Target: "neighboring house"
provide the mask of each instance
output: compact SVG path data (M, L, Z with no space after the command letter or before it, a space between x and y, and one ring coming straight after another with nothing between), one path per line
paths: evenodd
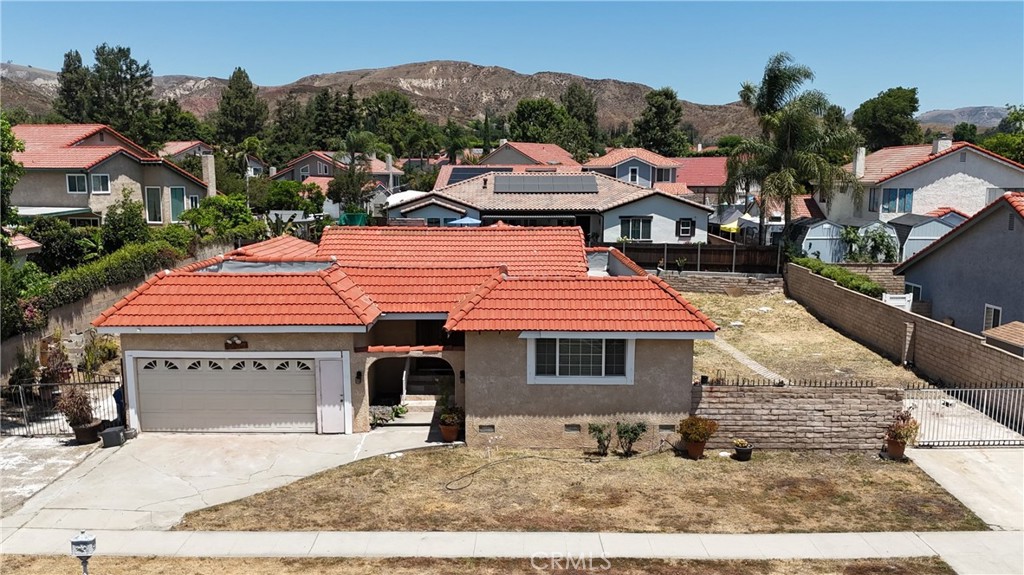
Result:
M924 215L935 217L950 224L955 227L969 218L969 215L948 206L943 206L929 212Z
M862 200L858 206L848 189L834 193L829 203L818 197L818 203L829 219L840 223L852 218L887 221L908 213L923 215L941 208L954 209L969 215L977 212L1007 191L1024 191L1024 166L970 143L939 139L932 144L888 147L866 155L863 148L858 149L853 162L843 167L855 175L863 187Z
M305 184L313 184L317 186L324 195L325 199L321 209L323 213L337 219L342 214L342 206L335 202L327 198L328 188L334 177L318 176L311 176L302 181ZM387 187L378 180L374 180L368 187L368 191L372 191L372 195L366 208L370 214L377 215L384 215L388 199L392 194L387 194Z
M888 223L896 232L896 245L899 251L899 261L905 261L950 231L955 225L940 218L926 215L906 214L888 221Z
M982 334L986 340L986 344L996 347L1018 356L1024 357L1024 322L1018 321L1014 321L983 331Z
M665 282L625 264L591 272L580 229L494 226L485 228L329 227L318 245L283 236L153 277L92 322L99 332L121 334L129 425L142 431L351 433L369 431L369 405L398 403L411 395L438 395L454 390L455 401L466 409L466 442L482 446L495 436L507 447L581 447L591 442L585 431L588 423L645 419L652 431L673 426L690 412L694 339L713 339L717 326ZM608 254L608 261L622 262L621 254ZM608 278L618 269L626 275Z
M171 141L166 143L157 154L161 157L166 158L177 163L181 161L188 156L203 156L213 154L213 147L199 140L192 140L190 141Z
M471 178L492 172L503 173L580 173L580 166L541 166L529 164L477 165L460 164L456 165L445 165L440 168L434 187L435 190L464 181Z
M599 173L525 173L485 173L439 189L423 196L393 205L388 210L388 218L423 218L432 226L446 226L464 216L480 220L486 225L500 221L528 226L580 226L587 240L610 243L626 238L632 241L660 243L684 243L707 242L708 217L713 209L683 197L617 180Z
M659 183L669 185L677 183L677 171L680 165L674 160L642 148L619 148L610 150L607 154L591 160L584 164L583 170L595 172L636 185L647 188L658 187Z
M29 237L12 229L4 227L2 230L3 235L7 237L10 243L13 253L15 267L21 267L26 261L27 256L41 251L42 245Z
M893 273L904 276L908 294L913 292L915 301L931 302L931 318L951 323L956 327L977 334L1012 321L1024 321L1024 201L1024 193L1007 193L897 267Z
M156 225L177 222L180 214L187 209L197 206L204 197L216 194L215 182L211 176L208 184L170 162L155 156L107 126L98 124L64 124L42 125L20 124L12 128L15 137L25 143L25 152L14 152L14 159L24 164L25 172L11 193L11 204L18 208L19 216L26 219L42 216L53 216L67 219L74 225L100 225L105 211L127 191L135 199L143 202L147 222ZM212 165L203 171L213 175Z
M791 224L795 227L804 227L825 219L825 216L812 196L808 194L793 197L791 203ZM769 200L766 205L765 224L767 229L765 239L767 245L775 245L783 232L785 223L784 202L777 200ZM758 227L760 223L760 212L759 199L756 195L746 207L746 212L757 223L752 226L748 224L743 227L752 231L749 239L756 243Z
M681 158L672 158L678 165L675 182L685 184L689 192L695 195L694 199L706 205L716 206L721 203L721 196L724 190L727 177L727 157L685 157ZM734 195L734 199L743 199L741 195Z
M334 178L336 165L344 169L350 160L347 154L327 151L311 151L291 161L285 166L277 171L271 178L277 180L283 179L302 182L311 177L319 177ZM389 190L399 190L403 171L393 166L389 166L387 161L371 158L367 166L368 171L376 181Z
M557 145L544 143L530 143L502 141L499 147L486 156L480 159L479 165L504 165L569 166L579 169L580 165L569 152Z

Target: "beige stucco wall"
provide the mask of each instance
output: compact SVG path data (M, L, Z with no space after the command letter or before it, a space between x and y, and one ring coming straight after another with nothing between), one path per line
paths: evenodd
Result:
M198 195L200 200L207 196L206 188L197 184L174 170L163 165L153 164L143 165L122 154L118 154L87 172L79 170L27 170L12 192L12 204L19 206L72 207L88 207L102 214L115 202L121 199L125 190L129 191L132 198L138 201L143 201L142 187L155 186L162 188L163 221L170 224L170 187L185 186L186 204L188 208L188 195ZM110 179L110 193L71 194L67 192L66 174L85 173L90 186L92 174L107 174Z
M277 334L196 334L187 335L121 334L121 346L124 351L140 350L153 351L224 351L224 341L232 335L236 335L249 344L246 352L273 351L333 351L352 350L353 334L341 333L299 333ZM350 365L352 374L351 397L353 409L353 432L369 432L368 408L365 385L357 384L355 380L355 372L360 364L357 358L360 354L353 354Z
M590 422L647 421L649 431L642 444L655 446L660 439L659 425L673 426L689 412L692 381L692 340L639 340L636 344L634 385L527 385L527 342L516 332L485 332L466 334L466 442L473 446L593 448L593 441L586 432ZM566 424L580 425L581 433L565 432ZM479 433L480 425L494 425L494 433Z

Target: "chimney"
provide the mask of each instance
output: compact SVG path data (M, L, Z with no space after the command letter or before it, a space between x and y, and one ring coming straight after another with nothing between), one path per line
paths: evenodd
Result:
M487 189L487 178L486 175L483 179L483 189Z
M213 154L201 156L202 170L203 179L207 184L207 196L210 197L217 195L215 168L215 158Z
M866 151L865 147L857 147L856 150L852 165L853 170L853 175L858 178L862 178L864 176Z
M392 169L393 163L391 154L386 154L386 169L388 176L388 193L391 193L394 187L393 180Z
M947 150L952 147L952 138L944 134L939 134L938 138L933 141L933 149L932 154L938 154Z
M277 172L277 168L273 166L269 167L269 177L271 177L275 176Z
M502 146L508 143L508 140L504 138L500 139L499 140L499 146Z
M703 148L702 143L697 143L697 145L696 149L697 153L701 153L703 150Z

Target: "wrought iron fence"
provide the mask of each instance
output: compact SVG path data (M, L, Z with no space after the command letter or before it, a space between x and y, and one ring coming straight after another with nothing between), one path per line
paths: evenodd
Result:
M872 380L836 379L832 380L818 379L786 379L782 380L763 378L729 377L720 375L715 377L702 376L700 381L701 385L733 386L742 387L812 387L819 388L832 387L853 388L882 387Z
M113 422L124 416L120 413L113 393L121 387L120 379L116 377L75 374L70 381L59 383L48 382L19 384L14 382L0 390L0 434L29 436L40 435L64 435L73 433L65 418L58 410L56 405L63 388L76 387L86 392L92 405L94 418Z
M923 447L988 446L1024 446L1024 387L979 387L970 388L910 389L905 392L905 406L912 407L914 416L920 426L917 443Z

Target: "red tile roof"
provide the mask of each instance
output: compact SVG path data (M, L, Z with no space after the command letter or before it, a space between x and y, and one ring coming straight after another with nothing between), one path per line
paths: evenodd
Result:
M495 164L486 166L461 164L457 165L446 164L440 168L433 190L439 189L448 186L451 178L452 172L455 168L469 167L478 168L493 168L504 173L577 173L581 170L579 165L548 166L503 164Z
M323 194L326 196L329 184L333 181L333 177L323 176L309 176L301 182L304 184L313 184L318 186Z
M504 147L512 148L534 161L539 165L561 165L579 167L580 165L568 151L555 144L541 143L508 142L497 149L488 156L495 154ZM487 156L481 160L482 163L486 162Z
M512 274L585 276L589 267L583 250L584 240L581 229L577 227L520 227L503 225L473 228L373 227L328 227L323 234L317 254L337 256L339 263L346 266L395 267L421 267L506 266Z
M340 268L335 267L317 272L284 274L245 274L190 272L160 272L103 313L91 323L96 327L283 326L349 326L370 325L380 314L380 310Z
M951 147L937 154L932 154L933 144L898 146L883 148L866 156L864 176L859 179L863 182L880 183L917 168L937 159L962 150L969 149L1024 170L1024 165L967 142L953 142ZM844 166L845 170L852 172L852 162Z
M791 215L793 220L803 217L810 218L825 219L826 217L812 195L808 194L806 195L793 196L791 204L792 213ZM774 213L784 214L784 204L781 200L773 199L769 199L766 207L769 213L776 212ZM759 201L759 197L755 195L755 201Z
M343 271L358 285L363 289L384 313L448 313L464 297L489 278L504 272L504 267L486 267L432 268L386 268L364 267L342 267Z
M676 182L683 182L692 187L719 187L724 186L727 179L727 157L684 157L671 159L679 164L676 174Z
M676 181L678 182L658 182L653 184L654 188L673 195L678 195L680 196L693 194L686 183Z
M647 276L647 271L645 270L619 250L613 247L587 247L585 249L586 253L608 253L609 257L613 257L623 264L637 275L642 276Z
M20 252L21 254L32 253L40 250L42 245L29 237L5 226L2 230L3 235L9 238L11 246L16 253Z
M929 212L924 215L940 218L951 213L954 213L961 216L965 218L969 218L969 215L953 207L943 206Z
M606 167L614 167L632 158L636 158L656 167L663 168L673 168L678 166L677 162L654 152L641 148L618 148L610 151L605 155L589 161L583 166L597 168Z
M494 277L467 297L451 315L444 328L451 331L507 331L519 330L601 332L712 332L719 329L714 323L661 279L649 275L642 277L535 278Z
M893 273L900 276L910 267L920 261L975 225L980 221L999 209L1005 201L1011 211L1016 213L1020 218L1024 220L1024 192L1007 192L984 208L908 259L894 269Z
M159 152L159 156L173 156L183 152L195 146L203 145L201 146L212 147L200 140L192 140L190 141L172 141L166 142Z
M278 258L286 258L292 260L302 260L317 255L318 245L314 243L287 235L284 235L260 242L241 247L228 253L227 256L234 256Z

